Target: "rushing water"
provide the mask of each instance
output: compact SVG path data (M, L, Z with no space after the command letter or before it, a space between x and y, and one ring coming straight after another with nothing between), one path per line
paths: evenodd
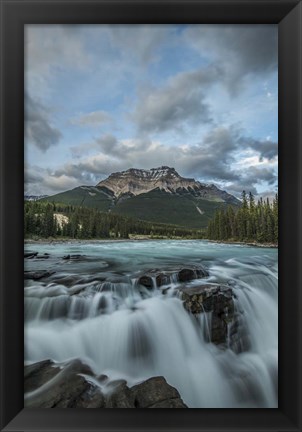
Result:
M278 283L277 250L273 249L211 243L204 241L141 241L41 244L26 245L26 251L38 251L40 256L46 253L51 254L48 259L26 259L25 270L51 270L56 272L44 281L25 281L25 361L30 363L50 358L58 362L80 357L93 368L96 374L107 374L111 379L124 378L132 385L149 377L161 375L172 385L177 388L186 404L192 408L220 408L277 407L278 355ZM163 269L179 265L202 265L210 272L207 281L231 285L236 298L235 305L241 316L241 331L249 343L245 350L236 353L230 347L223 348L208 342L211 325L210 313L203 313L196 319L186 311L173 288L178 283L175 277L170 281L171 290L156 288L148 290L137 284L137 277L142 271L158 268ZM62 260L66 254L82 254L79 260Z

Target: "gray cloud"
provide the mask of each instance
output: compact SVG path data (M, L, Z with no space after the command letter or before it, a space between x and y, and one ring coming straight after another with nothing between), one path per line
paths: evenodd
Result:
M43 176L39 173L34 171L29 168L26 168L24 174L24 179L26 184L37 184L43 181Z
M108 155L114 155L115 153L120 151L121 144L119 144L116 138L111 134L107 134L95 139L94 138L94 142L82 143L76 146L71 147L70 149L72 156L77 158L82 157L82 158L93 151L100 151L105 153Z
M240 182L238 183L233 183L228 186L227 189L228 192L235 196L240 197L243 190L245 190L248 194L250 191L253 195L257 195L258 193L257 189L254 184L253 184L247 180L245 181L240 180Z
M258 74L262 75L277 70L278 54L278 32L277 25L235 25L194 25L189 27L186 32L185 36L192 47L197 50L202 57L214 62L219 61L226 73L226 81L231 91L236 91L244 78L249 75Z
M71 120L71 123L75 125L84 126L98 127L111 121L111 118L107 112L101 110L99 111L95 111L88 113L79 115Z
M269 167L271 168L259 166L251 166L245 171L244 176L249 179L247 180L253 184L254 184L262 182L266 182L270 185L272 185L276 183L278 176L277 178L277 174L275 171L274 167Z
M181 130L186 123L193 124L211 123L211 115L208 103L205 100L205 92L212 83L217 80L221 73L219 68L213 67L195 71L182 73L175 76L169 80L165 86L158 88L150 88L142 90L139 94L138 102L132 115L132 119L136 124L140 132L154 133L175 130Z
M44 152L54 145L58 144L59 141L62 136L61 132L57 129L51 125L48 111L42 104L37 101L33 100L28 94L25 98L25 142L32 143L42 151Z
M268 196L273 197L277 189L277 184L278 178L276 170L274 166L267 167L259 166L250 166L240 172L240 178L238 182L231 183L227 188L229 192L233 194L238 196L244 190L247 192L251 192L257 197L264 197ZM258 193L259 185L267 184L270 188L270 190L265 192Z
M54 73L65 67L77 68L82 69L90 66L91 57L86 47L86 41L83 32L84 26L76 25L48 25L43 24L39 25L25 25L25 57L26 61L25 70L43 76L49 76Z
M247 146L253 149L259 153L259 158L261 162L264 159L272 160L277 157L278 153L278 143L275 142L270 140L263 141L257 140L249 137L245 137L240 139L240 143L242 147Z
M218 127L209 132L202 141L197 145L192 147L190 146L185 152L182 164L187 175L201 177L205 179L218 181L223 179L225 181L239 180L239 176L238 173L230 169L231 165L235 160L234 155L238 148L238 131L233 128Z
M109 134L101 137L96 140L96 144L102 152L112 155L116 154L116 150L119 150L118 140L113 135Z
M94 140L92 144L97 153L88 157L83 157L78 161L65 164L53 172L48 170L43 184L55 191L59 190L60 185L69 183L73 185L94 184L113 172L125 170L131 168L149 168L164 165L173 166L181 175L194 178L203 181L216 183L225 189L238 196L245 189L252 192L256 195L259 185L267 184L273 190L277 182L276 163L272 161L266 164L245 166L234 168L238 158L238 153L251 149L255 157L262 144L260 140L256 146L256 140L251 140L242 136L242 131L234 127L218 127L211 130L200 142L193 146L180 145L171 147L146 139L139 139L120 141L111 135L105 135Z
M36 166L27 165L25 169L25 182L24 189L26 194L38 195L45 194L51 195L56 193L71 189L75 187L79 186L79 184L92 184L94 179L90 178L86 181L81 181L80 175L77 179L71 175L71 169L66 169L66 172L54 172L50 169L45 168L41 168Z

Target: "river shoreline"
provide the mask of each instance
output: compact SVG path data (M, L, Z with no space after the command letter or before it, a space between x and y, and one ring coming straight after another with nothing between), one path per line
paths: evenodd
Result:
M93 243L112 243L125 242L148 241L155 241L162 240L166 241L168 240L175 241L173 240L182 241L194 240L205 241L212 243L221 244L240 245L253 247L266 248L273 248L278 249L278 244L270 243L247 242L231 241L226 241L203 239L174 238L152 238L145 236L139 236L126 239L72 239L74 238L66 239L25 239L23 244L76 244L80 243L84 244Z

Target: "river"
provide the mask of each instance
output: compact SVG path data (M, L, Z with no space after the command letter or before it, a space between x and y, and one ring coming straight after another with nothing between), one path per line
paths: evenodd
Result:
M197 240L163 240L141 241L114 241L26 244L25 250L38 252L42 259L25 259L25 271L49 270L55 272L46 279L25 281L25 360L26 364L48 359L61 362L74 358L80 358L90 365L96 374L106 374L112 379L125 378L130 386L152 376L161 375L179 391L185 403L191 408L276 408L278 404L277 390L278 368L278 250L271 248L260 248L241 245L221 244ZM138 286L137 281L140 274L149 269L164 269L185 266L203 266L210 274L202 281L228 285L232 288L242 327L239 331L249 342L245 349L237 352L228 346L222 347L210 342L205 336L212 324L208 313L201 313L198 319L186 311L175 288L180 284L175 277L168 286L149 289ZM193 286L201 281L195 280L188 284ZM67 255L82 255L76 258Z

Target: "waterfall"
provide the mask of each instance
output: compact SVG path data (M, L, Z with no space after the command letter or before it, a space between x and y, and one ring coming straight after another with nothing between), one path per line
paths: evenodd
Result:
M112 379L126 379L129 386L153 376L161 375L179 391L185 403L192 408L213 408L277 407L278 339L278 275L274 256L265 257L264 251L259 251L257 256L254 248L249 248L256 256L251 256L244 247L230 250L219 245L216 251L211 244L212 257L207 254L209 274L207 281L229 283L235 296L235 312L238 316L237 330L229 322L227 326L227 343L224 348L211 342L211 312L201 312L197 317L187 312L175 290L178 282L174 274L166 292L154 282L153 288L149 290L138 284L134 272L129 271L129 263L123 263L127 270L122 276L116 270L111 280L79 283L71 288L58 284L53 279L49 282L31 282L25 288L25 360L30 363L48 359L60 362L79 357L87 362L97 375L106 374ZM141 243L136 253L141 257L143 253ZM169 253L172 245L167 242L165 253ZM205 254L202 248L198 256L199 261ZM196 260L196 250L190 258ZM190 254L184 248L181 253ZM150 260L146 251L146 261ZM172 247L171 255L176 254ZM200 283L197 279L192 285Z

